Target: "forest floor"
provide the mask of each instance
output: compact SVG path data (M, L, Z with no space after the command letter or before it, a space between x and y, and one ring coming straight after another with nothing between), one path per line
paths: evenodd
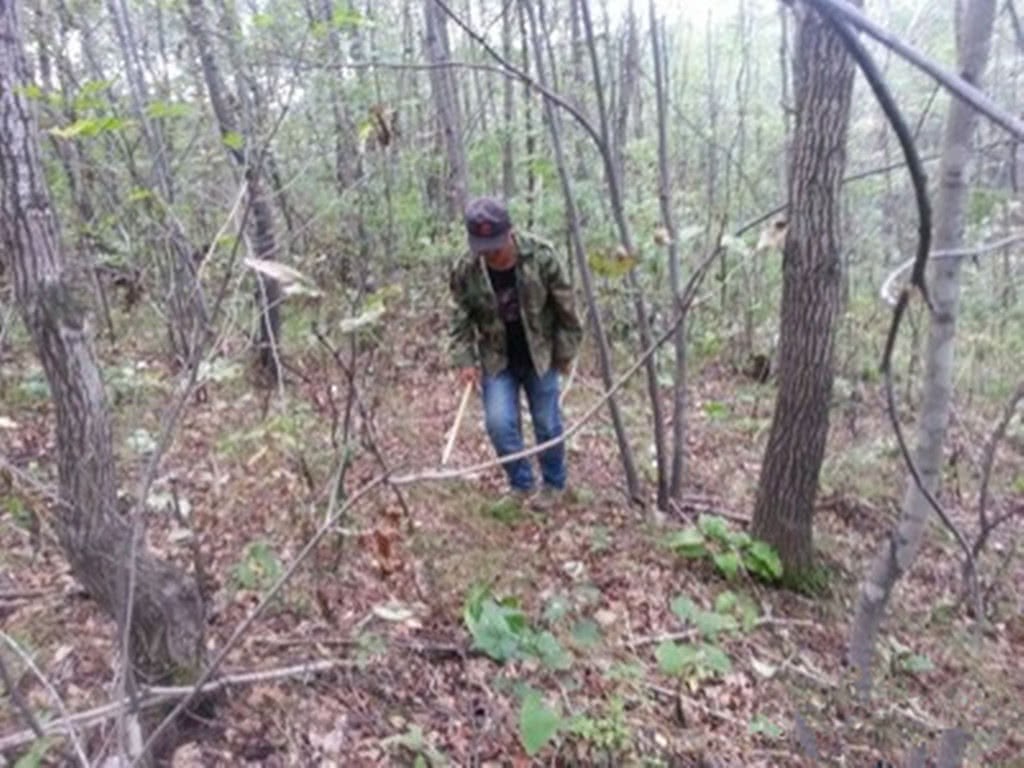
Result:
M969 733L968 766L1024 766L1024 558L1011 558L991 589L992 621L978 637L960 599L960 567L952 537L934 527L909 577L896 589L881 638L871 701L858 700L843 660L859 576L897 514L904 475L878 387L836 407L815 526L823 580L812 595L770 588L742 574L727 581L707 559L681 559L668 545L669 537L704 514L719 514L738 530L750 512L772 407L773 385L752 382L712 359L694 366L691 389L687 500L673 517L656 525L625 503L613 434L603 411L573 439L569 449L572 495L545 515L494 503L502 494L501 472L402 487L405 510L393 489L381 488L356 503L226 660L223 673L254 672L331 658L333 669L231 688L198 739L175 752L172 765L670 765L683 766L908 765L913 747L933 756L942 730L959 725ZM190 403L150 496L147 535L151 547L194 571L189 539L196 536L208 595L207 643L215 652L324 519L333 457L331 429L344 421L345 377L313 343L294 353L284 401L258 392L229 364L211 369L205 400ZM72 713L110 701L117 667L114 624L78 589L56 543L44 495L15 478L0 498L0 622L5 633L28 652ZM393 311L360 371L362 403L372 412L373 443L393 469L436 467L461 392L444 360L441 309ZM122 488L133 490L173 387L165 365L136 340L100 346L115 414ZM50 486L55 482L53 419L37 366L23 341L0 354L0 441L5 459ZM958 416L950 443L966 449L950 471L944 503L964 529L976 529L974 457L991 429L991 417ZM492 621L505 597L519 600L518 624L480 622L477 631L514 650L503 664L474 648L465 609L475 589ZM671 674L673 653L698 638L679 615L682 596L725 623L703 640L703 660ZM1021 477L1024 458L1019 445L1003 449L991 497L996 515L1022 503L1024 490L1004 478ZM478 403L472 400L450 465L459 467L491 458ZM3 645L3 660L40 720L56 717L53 699L20 657ZM364 438L353 446L344 485L349 496L380 472L357 413L351 424ZM565 399L566 420L571 424L601 392L587 355ZM988 584L1021 532L1019 520L998 530L980 563ZM82 731L89 754L101 754L115 739L110 723ZM0 707L0 741L26 728L6 697ZM638 381L624 393L627 414L645 414ZM522 740L526 732L551 738L530 758ZM172 487L188 517L185 526L168 513ZM637 456L649 477L650 441L636 442ZM630 434L650 434L645 417L636 416ZM51 744L45 761L59 761L60 748ZM29 745L4 753L12 763Z

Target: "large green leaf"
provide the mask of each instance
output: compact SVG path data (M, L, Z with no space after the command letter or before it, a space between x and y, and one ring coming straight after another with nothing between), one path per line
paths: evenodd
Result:
M722 544L729 544L731 532L726 520L720 516L708 514L701 514L698 520L698 527L704 535Z
M693 646L689 644L680 645L670 640L665 640L655 649L655 657L662 672L669 675L680 675L688 668L693 666L697 662L699 655L698 650Z
M558 711L545 703L538 691L530 690L524 697L520 712L520 737L524 748L531 757L537 754L558 732L563 725L563 719Z
M44 737L33 742L32 747L14 763L14 768L39 768L42 764L43 760L50 749L57 741L54 737Z
M731 661L728 656L722 649L715 645L705 643L700 648L700 665L704 668L722 675L728 674L732 670Z
M106 117L95 117L81 118L65 127L50 129L50 133L60 138L93 137L105 132L121 130L126 124L125 120L116 117L108 116Z
M734 617L729 615L711 611L699 611L693 616L692 621L700 633L706 637L712 638L720 633L728 631L735 631L738 627L738 623Z
M747 570L767 581L779 580L783 573L783 567L777 551L764 541L753 540L744 552L744 564Z
M713 554L713 560L716 567L721 573L729 579L735 578L741 566L741 560L739 555L734 551L729 551Z
M698 530L692 527L688 527L673 534L668 540L668 545L679 555L684 557L695 558L703 557L707 553L707 549L704 535Z
M227 131L222 136L222 143L229 148L238 151L242 150L245 144L245 140L242 134L236 131Z

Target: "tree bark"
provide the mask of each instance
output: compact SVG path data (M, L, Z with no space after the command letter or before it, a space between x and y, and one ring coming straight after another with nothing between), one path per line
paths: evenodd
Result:
M503 107L502 142L502 188L505 199L510 200L515 193L514 138L516 132L515 125L514 92L513 81L512 77L505 77L502 84ZM506 9L502 14L502 52L506 60L512 61L513 35L512 21L513 17L511 9Z
M36 120L22 92L28 81L15 3L0 3L0 251L11 263L17 300L48 380L56 414L59 503L55 515L58 538L75 575L102 608L123 624L129 568L136 568L130 647L133 665L149 681L190 678L197 673L203 646L204 608L195 582L174 566L151 555L142 541L135 542L136 562L129 564L131 529L117 509L116 478L109 413L104 388L82 312L72 290L40 158Z
M462 120L454 74L451 69L445 66L451 59L447 28L447 17L433 0L424 0L425 28L425 45L428 58L433 67L430 71L432 90L444 143L448 166L445 194L449 219L460 221L467 201L467 175Z
M678 301L682 289L679 250L675 220L672 207L671 182L668 161L669 150L667 132L667 65L662 44L660 26L657 19L654 0L650 0L650 31L655 78L655 95L658 141L659 197L663 225L667 238L670 281L674 301ZM679 501L683 493L686 447L686 384L687 362L686 329L685 319L679 325L674 336L675 367L673 381L672 442L671 469L669 481L669 498Z
M924 486L934 496L939 488L943 458L943 444L949 420L952 391L956 323L959 309L962 257L936 260L930 274L929 291L933 305L926 349L922 401L913 458ZM932 508L912 478L908 478L897 530L881 544L860 587L850 641L850 658L860 674L860 686L865 692L870 686L870 666L878 631L895 583L911 566L918 553ZM952 98L947 114L934 219L933 250L955 250L962 247L967 193L967 173L977 113L963 101ZM992 39L995 10L995 0L968 0L958 40L959 73L972 84L979 84L986 67Z
M625 147L627 139L630 110L636 97L640 70L639 57L639 38L636 15L632 0L630 0L627 12L625 35L624 33L619 95L613 137L613 149L620 179L625 175Z
M616 223L622 245L630 256L637 254L625 213L620 178L611 147L608 113L605 101L594 33L587 0L580 0L581 16L591 63L598 108L601 142L600 150L611 200L612 213ZM657 507L663 510L668 506L668 474L662 408L659 393L655 360L652 355L645 363L646 382L652 411L653 433L657 466ZM634 269L627 273L627 281L633 297L634 309L642 347L646 349L651 346L652 336L642 289Z
M254 250L259 259L272 260L277 256L277 250L272 210L262 180L262 158L252 157L252 126L243 125L233 105L239 103L239 97L231 101L217 62L203 0L188 0L187 27L198 49L206 88L228 154L244 173L251 212L250 238ZM257 345L258 362L266 384L276 386L283 380L280 362L281 287L278 281L257 272L255 299L260 311L260 330Z
M753 535L775 546L789 575L798 578L812 566L812 522L814 501L829 428L829 404L833 382L833 348L841 278L840 187L846 161L846 147L854 67L840 40L818 14L802 5L796 64L798 111L791 166L789 194L789 222L783 257L783 288L780 328L778 394L758 486L752 529Z
M582 282L597 346L602 380L607 391L612 388L614 381L609 345L603 325L583 242L572 183L565 160L561 131L561 122L550 101L544 100L545 114L551 135L555 158L566 204L571 241L579 275ZM608 400L609 413L615 432L625 477L627 490L630 499L639 498L639 481L633 455L616 398L612 397ZM542 87L548 88L548 79L544 62L544 50L531 4L534 0L520 0L520 9L528 20L536 63L536 77ZM555 61L549 56L552 67Z
M150 176L151 182L162 198L162 203L154 210L167 228L168 252L169 312L168 335L172 354L184 365L196 365L198 354L208 322L208 315L205 299L192 256L192 250L177 218L166 214L174 204L175 194L173 179L167 159L168 149L163 136L147 115L145 108L148 100L147 89L138 58L138 46L126 3L122 0L108 0L108 8L121 51L134 118L139 124L153 164Z

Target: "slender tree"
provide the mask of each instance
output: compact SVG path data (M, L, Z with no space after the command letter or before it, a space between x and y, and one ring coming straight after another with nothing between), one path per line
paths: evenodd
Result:
M151 555L142 540L135 543L135 560L131 561L131 529L117 507L117 480L107 399L82 309L76 299L40 159L36 118L25 96L28 79L16 3L2 2L0 6L0 254L12 268L17 301L49 383L55 411L59 498L55 516L58 538L76 577L101 607L123 625L129 571L135 569L130 648L135 669L148 680L187 679L197 673L202 650L204 608L195 582L176 567Z
M637 251L624 209L621 179L611 146L609 121L592 21L586 0L580 0L581 16L591 63L598 108L599 126L601 140L599 149L603 160L606 180L611 200L611 207L621 243L628 255L635 255ZM652 413L654 442L657 466L657 504L659 509L666 509L668 502L668 475L663 416L654 357L648 357L645 364L645 372ZM642 347L649 348L652 339L645 298L635 270L629 270L627 280L633 299L634 310Z
M655 99L657 114L659 188L659 200L667 247L671 288L673 297L677 299L682 289L680 263L679 246L673 209L667 129L667 103L669 88L667 81L667 64L661 37L662 33L657 19L654 0L651 0L649 8L650 16L650 32L655 79ZM672 442L671 471L669 483L669 497L677 501L682 497L685 467L686 409L686 380L687 360L685 319L676 330L674 338L675 367L673 381Z
M929 289L932 305L924 363L923 394L916 440L915 463L922 482L930 494L937 494L943 465L943 444L950 415L957 316L959 311L962 258L942 258L932 267ZM869 670L876 638L892 589L917 557L932 508L913 478L908 478L899 522L895 532L880 545L859 591L850 644L851 659L860 672L862 688L870 685ZM957 250L963 245L968 184L967 175L977 114L974 109L961 100L951 99L946 119L934 221L933 247L937 250ZM994 0L967 0L957 34L959 71L962 77L972 83L979 83L986 67L991 45L996 5Z
M252 215L248 234L255 252L260 259L273 260L278 256L272 208L262 179L263 160L254 149L253 126L245 121L248 115L238 108L245 94L231 95L224 81L213 45L213 36L208 24L204 0L188 0L186 22L199 54L204 82L226 151L243 172ZM278 281L257 272L256 302L259 307L260 327L257 350L260 367L267 384L278 385L283 377L280 365L281 288Z
M447 65L451 60L446 15L434 0L424 0L425 34L424 42L428 59L433 66L430 71L431 85L448 165L448 173L444 191L448 216L452 219L460 219L467 200L467 176L462 119L454 73Z
M545 115L551 135L553 149L565 200L570 232L570 239L578 273L584 289L590 319L598 349L599 365L603 382L607 391L612 387L614 379L609 344L603 324L583 243L573 185L568 172L563 144L561 122L550 101L545 99ZM634 459L617 400L614 396L608 400L609 413L615 432L626 481L627 492L631 499L639 498L640 487ZM547 68L545 64L545 47L542 43L531 0L520 0L521 9L529 23L534 54L538 81L544 87L548 86ZM549 54L549 64L553 67L554 63Z
M796 577L812 565L812 513L829 428L829 404L833 382L833 350L841 280L840 187L846 162L846 147L854 67L840 40L817 13L798 5L800 15L795 70L797 117L791 160L789 191L789 221L783 256L783 286L778 357L778 390L772 423L760 475L751 533L776 547L787 571Z
M168 257L166 266L169 277L169 312L168 335L171 351L181 362L190 365L198 363L197 355L208 320L205 298L195 267L193 251L178 219L173 215L167 215L175 201L175 187L168 158L168 147L164 136L147 114L148 90L139 60L139 50L132 20L124 0L108 0L107 7L117 36L129 92L133 116L139 125L152 161L151 184L162 199L157 211L161 213L166 235Z

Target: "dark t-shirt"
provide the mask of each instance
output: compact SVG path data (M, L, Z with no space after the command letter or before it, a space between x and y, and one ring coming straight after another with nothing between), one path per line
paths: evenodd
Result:
M496 295L499 315L505 324L507 344L506 351L510 368L521 370L528 370L532 368L532 363L521 317L515 268L496 270L488 266L490 280Z

